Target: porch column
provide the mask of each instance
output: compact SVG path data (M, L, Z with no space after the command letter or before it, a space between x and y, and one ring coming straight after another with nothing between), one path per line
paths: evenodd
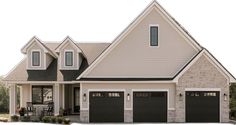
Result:
M9 98L10 96L9 103L10 101L9 108L9 112L10 116L12 116L16 114L16 113L17 99L16 101L17 97L17 88L16 84L10 84L9 89Z
M54 101L53 99L54 103L54 115L56 115L54 116L59 115L60 103L60 93L59 88L60 90L60 85L56 83L55 85L54 83Z

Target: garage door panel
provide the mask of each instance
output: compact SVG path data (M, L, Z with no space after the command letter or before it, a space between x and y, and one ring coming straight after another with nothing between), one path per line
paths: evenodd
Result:
M134 92L133 109L133 121L136 122L167 122L167 92Z
M124 93L122 92L90 92L90 105L89 110L90 122L124 122Z
M213 91L190 91L186 92L186 122L219 122L219 92Z

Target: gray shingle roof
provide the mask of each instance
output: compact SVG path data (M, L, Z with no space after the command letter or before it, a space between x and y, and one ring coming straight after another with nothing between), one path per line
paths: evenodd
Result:
M84 59L79 70L74 70L60 71L58 68L57 63L57 59L54 59L47 69L48 70L27 70L26 68L27 60L25 57L5 78L4 77L4 81L69 81L76 80L77 77L105 50L110 44L111 43L76 43L82 50L84 53L86 57L85 58L87 59ZM51 43L45 42L44 45L53 52L55 52L55 50L60 43L58 42L49 42Z

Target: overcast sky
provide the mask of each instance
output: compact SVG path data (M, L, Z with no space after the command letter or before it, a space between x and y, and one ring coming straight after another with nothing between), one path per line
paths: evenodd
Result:
M152 0L62 0L5 0L1 0L0 3L0 75L5 75L25 57L19 50L35 35L43 41L62 41L68 34L74 41L91 42L111 42L116 36L120 34L123 29L127 27L132 20L139 15ZM189 32L199 43L210 51L230 72L236 76L236 30L236 0L157 0L182 26L186 28Z

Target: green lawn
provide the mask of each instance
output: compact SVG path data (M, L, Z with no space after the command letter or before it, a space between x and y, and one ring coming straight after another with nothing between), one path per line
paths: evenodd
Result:
M9 114L1 114L0 112L0 118L9 118Z

